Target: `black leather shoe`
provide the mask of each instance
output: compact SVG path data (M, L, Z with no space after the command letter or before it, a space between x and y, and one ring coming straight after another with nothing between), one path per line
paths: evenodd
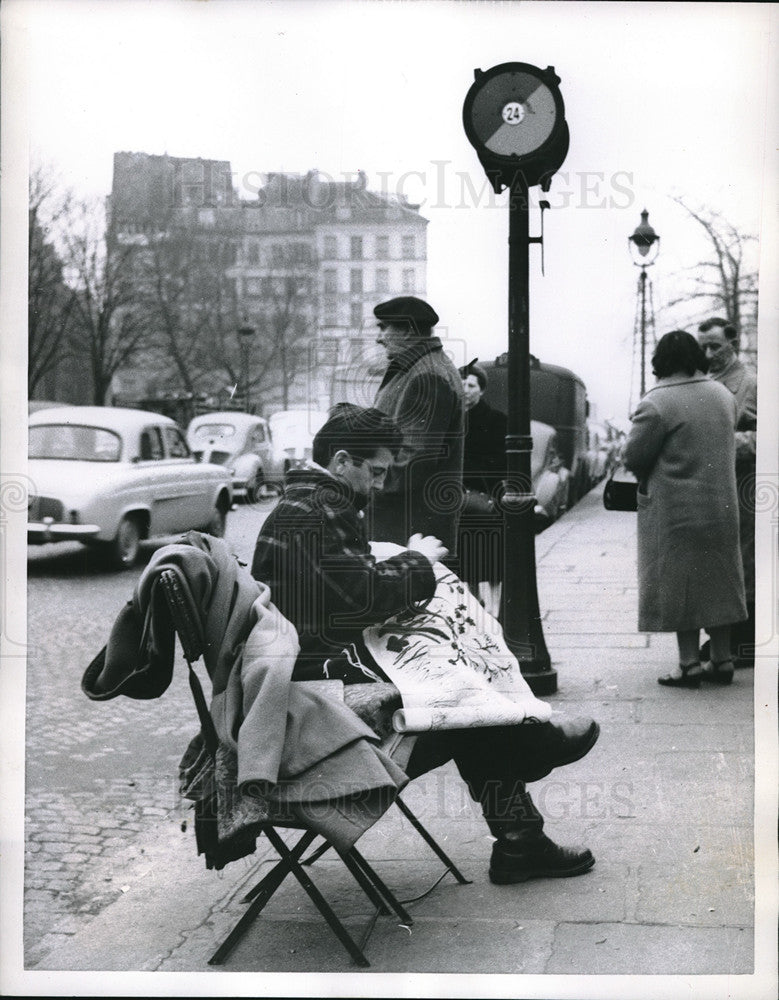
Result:
M512 842L499 840L493 847L489 873L490 881L496 884L513 884L526 881L533 878L577 876L589 871L596 861L589 849L576 849L558 846L545 835L541 834L533 838L525 838Z
M712 661L702 672L702 678L709 682L721 685L728 685L732 683L734 674L734 663L730 660L715 663Z
M659 685L670 687L696 689L700 687L703 674L700 663L696 663L685 665L680 664L678 670L674 673L662 676L657 678Z
M548 721L540 723L529 721L520 726L521 734L526 745L525 760L520 763L521 777L524 781L535 781L547 776L553 769L576 761L584 757L596 743L600 733L600 727L596 721L587 717L577 717L557 723Z

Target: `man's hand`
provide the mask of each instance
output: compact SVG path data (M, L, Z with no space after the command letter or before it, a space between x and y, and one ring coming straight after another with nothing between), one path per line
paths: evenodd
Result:
M413 551L417 551L428 559L431 565L445 558L448 553L448 549L442 544L441 540L433 536L424 536L420 533L416 533L410 537L407 544L407 548Z

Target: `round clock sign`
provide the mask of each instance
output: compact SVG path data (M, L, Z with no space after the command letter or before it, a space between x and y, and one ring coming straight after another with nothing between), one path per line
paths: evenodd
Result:
M465 99L463 117L466 134L488 173L496 176L502 184L509 185L515 172L522 172L528 185L538 184L557 170L564 160L568 148L569 134L564 115L564 103L558 87L559 80L552 67L542 70L525 63L504 63L485 72L476 70L476 78Z

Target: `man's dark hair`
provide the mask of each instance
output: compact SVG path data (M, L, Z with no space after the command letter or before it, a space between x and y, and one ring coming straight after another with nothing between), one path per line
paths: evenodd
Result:
M652 368L656 377L661 378L681 372L691 376L697 371L706 372L708 367L706 356L695 338L687 332L682 330L675 330L664 335L658 343L652 357Z
M347 403L338 403L331 409L328 420L316 434L313 441L312 458L318 465L326 467L336 452L342 449L355 458L372 459L380 448L387 448L395 457L402 444L402 433L396 424L383 412L373 408L365 408Z
M736 328L725 319L718 317L714 317L704 321L699 325L698 330L701 333L705 333L716 327L722 328L723 334L730 343L735 347L738 341L738 332Z

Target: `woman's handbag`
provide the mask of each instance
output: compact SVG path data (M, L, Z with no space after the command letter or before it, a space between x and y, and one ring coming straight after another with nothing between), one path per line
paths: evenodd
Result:
M608 510L637 511L637 493L638 483L636 478L625 466L620 464L613 470L604 487L603 499L604 507Z

